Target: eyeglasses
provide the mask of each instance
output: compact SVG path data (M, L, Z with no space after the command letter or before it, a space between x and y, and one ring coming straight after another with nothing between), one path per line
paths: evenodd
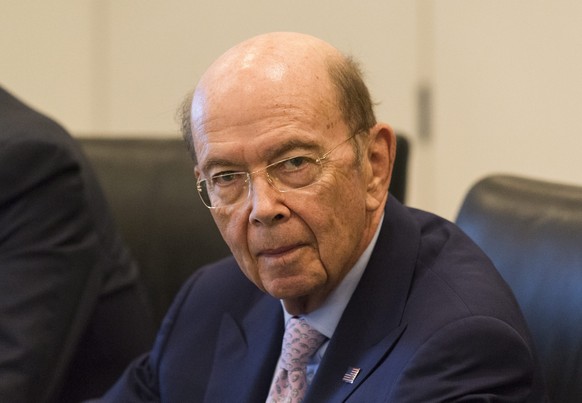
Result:
M204 204L211 209L231 206L246 200L250 194L251 177L264 171L269 184L278 191L283 193L305 188L315 183L321 178L323 171L323 165L331 153L342 145L354 138L355 133L320 156L309 154L293 156L273 163L253 172L222 172L207 179L200 179L197 183L197 190Z

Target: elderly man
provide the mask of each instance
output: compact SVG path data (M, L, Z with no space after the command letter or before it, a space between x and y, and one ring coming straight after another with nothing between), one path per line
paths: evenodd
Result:
M509 289L480 250L452 224L433 215L404 207L388 193L396 143L392 128L375 120L370 97L356 64L327 43L304 34L270 33L247 40L223 54L203 75L188 105L185 136L194 156L198 191L233 253L232 257L200 270L186 283L171 309L151 353L135 362L107 395L105 401L222 402L329 402L544 401L545 393L526 325Z

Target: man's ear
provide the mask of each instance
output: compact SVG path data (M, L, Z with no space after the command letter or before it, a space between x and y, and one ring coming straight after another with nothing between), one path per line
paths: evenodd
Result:
M370 134L365 163L368 165L368 177L366 203L366 208L371 211L381 208L387 197L389 187L396 153L396 137L392 128L388 124L378 123L370 130Z

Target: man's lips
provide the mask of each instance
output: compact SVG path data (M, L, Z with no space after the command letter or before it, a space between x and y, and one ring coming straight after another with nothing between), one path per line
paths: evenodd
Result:
M268 248L260 250L257 254L257 257L266 257L268 258L279 257L294 251L304 245L298 243L298 244L289 245L273 248Z

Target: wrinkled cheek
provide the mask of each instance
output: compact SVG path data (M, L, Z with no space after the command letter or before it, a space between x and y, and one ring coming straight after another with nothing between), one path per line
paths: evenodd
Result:
M353 264L356 256L360 247L361 234L364 232L364 219L365 211L351 211L339 210L330 218L325 228L325 232L320 239L319 243L320 247L319 251L322 261L334 277L340 275L349 265Z
M256 261L253 260L248 247L247 226L245 221L239 217L229 216L231 217L224 217L216 215L215 220L219 230L228 247L245 275L254 283L257 277Z
M213 213L213 217L218 228L223 238L233 253L236 254L235 250L239 249L243 245L243 241L246 241L246 226L241 220L241 218L234 215L226 215Z

